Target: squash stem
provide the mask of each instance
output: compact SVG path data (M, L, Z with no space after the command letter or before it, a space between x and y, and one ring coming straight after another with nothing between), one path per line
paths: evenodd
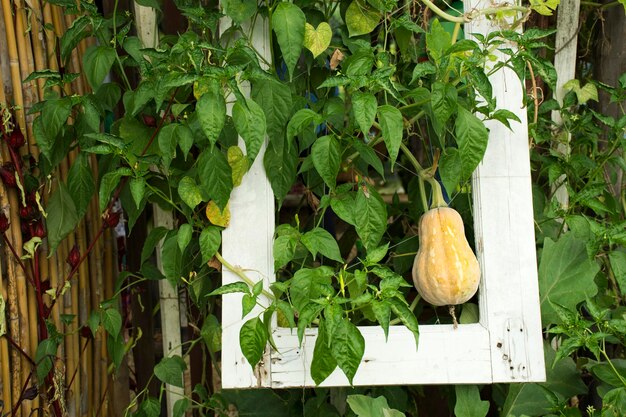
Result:
M449 314L451 315L453 322L453 328L456 329L458 328L458 323L455 312L455 307L454 305L450 305L449 308Z
M431 177L428 180L431 186L432 190L433 200L432 199L431 209L442 207L446 207L448 206L444 199L442 191L441 186L435 178Z

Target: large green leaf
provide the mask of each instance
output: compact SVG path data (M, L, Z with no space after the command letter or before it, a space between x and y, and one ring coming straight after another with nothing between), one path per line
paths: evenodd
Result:
M95 185L88 159L85 154L80 153L70 168L68 175L68 190L75 204L77 216L80 218L85 214L90 201L94 194L95 190Z
M205 264L213 257L219 248L221 244L221 233L218 227L214 226L209 226L203 229L199 237L199 241L200 249L202 257L202 263Z
M257 0L222 0L220 3L222 6L226 15L232 18L233 21L237 23L241 23L246 20L251 18L257 10Z
M462 160L459 152L457 148L446 148L441 155L439 162L439 173L445 189L448 195L451 196L454 192L461 179L462 173Z
M341 162L341 147L337 139L333 136L324 136L316 139L311 149L313 164L323 180L332 189L334 189L336 185L336 180L339 170Z
M556 243L546 237L539 267L539 285L542 322L544 326L559 322L558 316L550 302L554 302L570 310L575 310L577 304L598 293L594 278L599 270L597 263L589 259L586 249L586 242L575 237L573 233L563 234Z
M183 387L183 374L187 367L185 361L180 356L177 355L163 358L154 368L154 374L158 379L167 384L179 387Z
M485 417L489 411L490 405L489 401L485 401L481 400L479 391L477 385L455 385L456 401L454 411L456 417Z
M458 113L455 125L455 131L456 139L462 162L462 172L461 181L468 179L472 174L482 159L486 150L488 139L488 132L483 122L470 112L462 107L458 107Z
M430 26L430 30L426 35L426 49L435 62L439 64L445 52L451 45L451 34L444 29L439 20L434 18Z
M49 253L52 255L62 240L71 232L75 230L79 220L75 204L64 183L59 182L58 188L51 196L46 210L48 214L47 222Z
M224 154L215 146L204 150L197 159L198 174L201 188L208 197L216 202L220 209L223 210L229 200L233 185L231 168Z
M235 127L240 136L242 137L246 145L246 154L251 164L256 157L264 141L266 133L266 122L265 115L262 108L252 99L247 99L245 103L242 103L238 100L234 105L232 111L232 116Z
M569 356L554 363L556 353L548 344L544 344L544 353L546 366L546 382L539 384L532 383L514 384L509 385L509 390L502 409L501 416L508 417L527 415L534 416L545 415L552 404L546 395L545 388L563 400L570 398L575 395L587 392L587 388L581 378L581 374L573 360Z
M322 287L330 285L331 281L331 277L334 271L328 267L319 267L314 269L304 268L297 270L292 280L291 285L289 290L291 299L294 307L300 312L308 303L322 295Z
M300 56L304 41L306 19L305 15L301 9L293 3L285 2L280 2L275 8L272 14L272 28L274 31L290 76L290 81L293 77L294 71L297 62Z
M383 105L378 107L378 118L382 131L382 135L389 154L392 169L397 158L402 140L403 134L403 118L401 112L396 108L389 105Z
M440 137L445 131L445 124L458 108L457 98L457 90L452 84L435 81L431 88L431 111L433 124L433 128Z
M610 265L620 290L622 294L626 294L626 252L612 251L609 255Z
M183 202L189 207L193 210L202 200L202 196L201 191L196 182L193 178L186 176L179 181L178 187L178 193Z
M65 97L65 98L45 100L41 113L41 115L43 126L47 134L51 138L56 138L62 131L63 127L67 122L67 120L71 113L72 109L72 102L70 97Z
M263 110L265 114L267 129L267 134L270 141L275 141L282 140L285 134L286 126L292 111L292 99L290 90L288 86L274 79L262 79L253 84L251 95L254 100Z
M332 335L331 346L331 352L339 367L345 373L351 385L362 358L365 348L365 341L362 335L356 326L347 319L340 321Z
M206 136L213 145L216 143L224 126L226 118L226 105L223 95L216 89L210 89L200 97L196 105L196 111L201 128Z
M318 252L319 253L328 258L339 262L343 262L337 242L329 232L321 228L317 227L307 232L302 236L301 240L305 247L310 251L314 258Z
M386 229L387 219L387 211L385 202L374 188L368 188L365 190L362 186L359 190L356 197L353 213L356 231L359 236L362 240L365 247L369 250L377 247Z
M358 0L354 0L348 7L346 11L345 18L346 23L350 37L367 34L373 31L380 21L381 15L379 12L363 2Z
M321 383L334 371L337 366L337 362L333 356L330 347L330 341L327 336L325 321L321 319L318 331L318 335L315 343L313 357L311 365L311 376L317 385Z
M122 317L118 310L114 308L108 308L102 312L101 321L104 328L112 337L116 338L120 333L122 325Z
M377 107L377 101L375 96L371 93L358 91L352 94L352 102L354 117L357 122L360 129L366 138L369 133L370 129L375 119Z
M253 369L261 359L269 338L269 334L265 325L257 316L243 324L240 331L240 344L243 354L250 364Z
M116 59L116 52L114 48L110 46L99 46L95 45L88 48L83 57L83 66L86 77L92 89L96 90L101 85Z
M285 143L285 140L281 138L280 140L275 140L270 142L264 156L264 166L274 194L280 205L291 188L297 173L298 156L295 147L288 148Z
M72 51L74 50L81 40L89 36L90 31L87 30L91 23L91 18L87 15L81 15L74 20L69 28L65 30L59 42L60 48L61 58L63 62L66 62L70 56Z
M170 233L164 240L161 252L161 259L164 275L173 285L178 283L182 274L182 254L180 250L177 237L177 233Z

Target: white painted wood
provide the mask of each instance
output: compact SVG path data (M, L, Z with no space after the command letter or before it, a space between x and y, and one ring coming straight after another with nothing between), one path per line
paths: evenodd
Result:
M566 91L563 89L563 85L570 80L575 78L577 47L577 37L579 22L580 0L562 0L559 5L557 12L557 30L555 42L555 51L554 64L557 75L557 87L554 93L554 98L562 105ZM569 205L569 194L565 185L566 175L561 175L557 180L557 184L553 184L555 197L563 209L567 209ZM570 149L569 143L571 138L570 133L565 133L564 142L558 143L556 147L557 151L563 155L569 155ZM552 111L551 116L552 121L559 127L563 122L559 111Z
M265 288L269 288L270 280L274 281L273 259L274 211L274 197L263 166L264 144L249 171L245 176L241 185L233 190L230 201L231 220L229 226L222 232L222 256L233 265L245 268L245 274L255 282L263 279ZM222 317L222 388L269 386L270 355L269 350L255 372L243 355L239 345L239 331L244 322L263 311L257 306L243 321L241 317L241 304L242 294L230 294L223 296ZM267 22L259 17L252 31L253 46L266 60L271 61L270 45ZM222 277L222 283L227 284L241 279L235 274L224 267ZM245 95L249 93L248 87L244 85L242 89ZM245 145L240 138L239 145L245 151ZM227 21L223 21L223 29L230 26ZM264 302L261 295L260 302Z
M178 291L177 287L172 285L168 280L160 280L159 285L159 295L161 322L163 352L164 358L176 355L182 356L181 319ZM149 7L142 6L135 2L135 20L138 36L144 47L151 48L156 47L158 43L158 32L156 10ZM164 227L172 230L174 226L174 219L172 211L163 211L157 204L153 204L153 221L154 227ZM166 384L167 417L173 417L173 408L176 401L184 396L184 388ZM162 252L163 239L157 246L156 257L158 269L163 273Z
M511 122L512 131L497 122L489 122L490 138L486 155L473 178L476 246L482 272L479 297L480 323L459 326L456 330L449 325L420 326L420 345L416 351L413 335L404 326L391 326L387 342L379 326L359 327L366 341L365 356L354 379L354 385L485 383L544 381L545 377L536 262L526 111L522 106L523 91L521 82L511 70L503 70L490 77L499 108L505 108L516 114L522 123ZM277 388L315 386L309 374L317 329L308 329L301 347L295 332L284 328L274 328L273 337L278 350L268 350L260 367L254 373L241 354L238 335L241 324L241 296L231 294L223 297L224 326L222 360L223 384L225 388L267 386ZM273 196L258 159L255 165L231 198L232 224L223 232L223 255L231 263L249 269L248 275L268 281L275 280L272 264L272 242L274 227ZM486 18L482 18L466 25L465 33L487 33L494 29ZM323 382L322 386L347 386L348 381L341 371L337 370ZM467 0L465 10L491 6L488 0ZM225 270L223 277L224 284L238 280L236 275ZM267 46L267 32L262 35L262 45Z

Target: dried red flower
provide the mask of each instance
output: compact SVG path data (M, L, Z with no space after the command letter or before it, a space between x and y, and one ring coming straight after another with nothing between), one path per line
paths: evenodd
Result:
M25 140L24 136L19 128L15 128L6 138L7 144L14 149L18 149L19 148L25 144Z
M118 210L118 212L110 212L110 211L106 213L105 214L103 218L105 228L113 228L117 226L120 220L121 214Z
M14 188L18 185L15 176L15 165L11 162L5 162L0 168L0 177L5 186L10 188Z
M9 220L4 212L5 211L0 211L0 233L2 233L6 232L9 228L10 224Z
M77 268L80 262L81 255L77 245L74 245L74 246L68 255L66 261L70 266L73 269Z

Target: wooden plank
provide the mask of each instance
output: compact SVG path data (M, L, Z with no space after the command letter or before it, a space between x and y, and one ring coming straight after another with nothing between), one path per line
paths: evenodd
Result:
M524 92L520 80L512 70L504 67L490 77L498 108L506 109L517 115L521 123L511 122L511 129L496 121L488 121L489 143L485 156L474 175L473 183L474 217L477 255L481 264L482 274L480 289L480 321L489 329L493 382L545 381L545 372L539 304L537 267L533 215L527 117L523 102ZM497 29L492 21L482 17L465 25L465 34L480 33L485 35ZM488 0L466 1L466 10L486 8L491 4Z
M159 296L163 352L164 358L177 355L182 356L182 345L180 319L180 309L177 286L173 286L168 280L160 280L159 285ZM135 18L138 36L145 48L152 48L158 46L158 32L156 10L150 7L143 6L134 2ZM163 211L157 204L153 204L153 221L154 227L164 227L169 230L174 229L174 219L172 211ZM172 417L175 402L184 396L184 388L166 384L167 417ZM158 269L163 273L162 252L163 239L157 245L156 257Z
M231 222L222 234L222 256L232 264L246 269L245 274L255 282L263 279L265 288L269 288L270 281L274 281L273 256L272 252L274 229L274 196L263 166L264 145L239 187L235 188L230 199ZM223 331L222 336L223 345L222 352L222 388L269 386L269 350L255 372L243 355L239 343L239 331L245 321L241 319L241 294L228 294L223 297L222 318ZM271 56L267 22L259 17L253 29L251 38L254 48L269 61ZM224 267L222 277L223 284L241 281L239 277ZM245 319L253 317L261 311L258 306ZM240 138L239 146L245 149L245 145ZM224 22L224 27L229 27L228 22Z
M378 385L470 383L491 383L489 336L487 330L480 324L460 325L455 331L451 325L439 325L421 326L418 350L412 333L403 326L390 326L389 341L385 341L383 330L378 326L358 327L365 339L365 354L353 381L355 386ZM307 386L316 386L310 375L310 367L318 329L307 329L301 348L296 334L285 328L279 328L274 331L274 339L279 352L272 352L271 380L273 388L281 388ZM336 369L320 386L349 386L348 380L340 369Z

